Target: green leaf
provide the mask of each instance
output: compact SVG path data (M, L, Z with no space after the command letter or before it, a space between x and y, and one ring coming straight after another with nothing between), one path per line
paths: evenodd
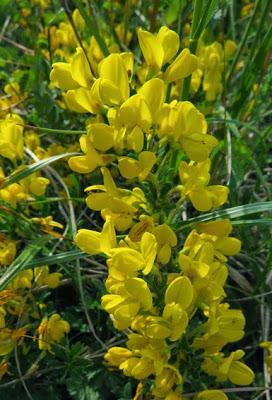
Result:
M168 10L167 8L165 15L165 20L168 25L170 25L174 22L175 22L178 16L180 9L180 5L181 1L179 0L173 0L169 2Z
M224 210L216 211L198 216L193 218L191 218L184 222L183 226L178 230L182 230L185 226L186 227L196 222L202 222L224 218L233 219L257 213L261 213L269 211L272 211L272 201L263 202L248 204L240 206L229 208Z
M55 254L51 256L39 258L31 260L25 265L24 269L26 269L45 265L49 265L66 263L72 261L85 257L86 257L86 253L84 253L79 250L72 250L66 252Z
M52 240L52 237L48 235L49 236L44 236L40 237L34 242L29 244L12 263L7 270L0 279L0 291L6 288L6 287L16 276L20 271L24 270L26 266L43 247L49 240Z
M4 183L0 186L0 190L7 187L14 183L18 182L23 179L40 170L54 162L66 157L69 157L80 154L76 152L72 152L74 153L64 153L60 155L56 155L43 160L41 160L28 166L24 169L16 173L11 175L5 179Z

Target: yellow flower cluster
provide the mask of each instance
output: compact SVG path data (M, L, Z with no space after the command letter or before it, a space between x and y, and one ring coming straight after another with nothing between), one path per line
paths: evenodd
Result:
M33 290L45 286L52 289L58 287L62 274L58 272L51 273L48 266L43 266L18 272L5 289L0 291L0 380L8 370L8 360L17 345L24 346L24 338L26 334L34 336L36 330L39 335L38 346L40 350L51 350L52 345L59 342L65 333L69 333L69 324L57 314L53 314L49 319L49 324L43 319L39 326L39 320L44 316L43 307L35 298ZM58 153L53 146L49 146L46 150L42 148L40 139L37 133L33 131L24 131L24 121L17 113L10 113L10 108L22 99L18 85L15 83L4 86L5 97L0 99L1 110L0 117L0 185L5 184L6 180L5 171L9 172L10 176L23 171L27 168L27 162L24 151L24 147L42 158ZM37 171L16 182L0 188L0 196L1 208L11 214L24 201L33 201L39 196L44 196L50 180L44 177ZM11 265L17 255L17 245L21 240L14 240L15 232L13 232L14 237L0 233L0 266L2 270ZM41 231L53 234L53 227L63 228L62 224L53 220L52 215L42 218L32 218L32 222L40 226ZM60 153L65 152L61 146ZM18 319L21 319L20 325L18 325Z
M226 40L223 47L219 42L214 42L206 47L201 39L198 43L197 54L199 58L199 68L192 73L191 90L194 94L198 91L201 84L207 101L212 101L216 100L218 94L221 94L223 90L223 81L222 76L227 63L234 53L237 46L232 40Z
M255 377L250 368L240 361L244 354L241 349L224 356L223 347L242 338L244 334L245 318L240 310L230 308L224 300L226 296L224 286L228 276L227 259L240 251L240 240L230 236L232 229L229 219L199 224L189 235L182 246L175 219L179 206L186 206L188 199L197 211L208 211L226 203L229 189L221 185L210 185L211 152L218 142L209 132L205 117L192 103L169 98L172 83L179 87L183 79L192 74L202 75L201 66L205 66L203 85L208 100L213 100L221 90L221 72L223 51L219 43L203 49L203 55L195 56L186 47L180 51L180 40L178 34L163 26L156 36L142 29L138 29L138 38L144 61L141 66L135 66L134 54L127 52L113 52L98 63L79 47L69 61L55 63L51 72L51 84L61 90L66 106L72 111L92 114L86 124L86 134L80 138L81 155L69 158L69 167L74 171L92 177L91 173L99 168L104 182L87 187L87 206L94 211L100 211L104 222L101 232L80 228L75 238L76 245L83 251L93 256L100 255L105 257L108 268L108 276L105 282L106 293L101 300L102 307L109 313L115 328L127 333L126 347L111 347L104 358L110 368L118 368L126 375L142 381L149 377L152 381L151 392L155 399L179 399L189 371L188 365L194 360L202 371L221 382L227 380L239 385L249 385ZM162 196L179 193L179 201L167 215L159 206L163 200L159 189L164 181L162 169L175 153L176 161L171 190ZM228 397L219 390L206 390L196 394L195 399L210 400L224 400ZM121 184L119 188L115 182L119 172ZM127 233L120 239L115 230ZM156 197L152 197L151 190L156 190ZM229 43L225 53L232 47ZM176 179L179 172L180 184ZM213 76L216 69L218 76Z

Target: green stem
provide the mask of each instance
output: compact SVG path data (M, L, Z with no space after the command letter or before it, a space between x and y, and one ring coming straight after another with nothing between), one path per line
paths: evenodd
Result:
M241 41L239 45L236 53L231 66L227 81L226 82L226 86L228 86L230 82L238 62L245 46L249 33L254 21L257 14L258 9L261 3L261 0L258 0L253 13L248 23Z
M92 19L87 13L80 0L72 0L75 5L78 9L80 13L85 21L86 25L89 30L89 31L95 38L105 57L109 55L110 54L106 44L103 38L96 27L95 23Z
M26 124L16 124L22 126L27 129L31 129L36 130L47 133L56 134L64 134L79 135L86 134L86 131L82 130L63 130L48 128L34 126Z

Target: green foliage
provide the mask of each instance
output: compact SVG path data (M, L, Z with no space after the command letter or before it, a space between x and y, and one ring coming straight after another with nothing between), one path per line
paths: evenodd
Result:
M28 0L22 1L0 0L0 86L4 98L4 84L17 82L24 97L19 104L12 105L10 111L20 114L26 122L26 127L40 133L42 148L58 142L66 148L78 140L78 135L85 134L85 114L76 114L59 105L62 101L60 90L48 86L52 61L62 61L62 55L53 55L49 37L44 34L43 27L52 27L66 20L76 6L86 24L86 32L79 32L80 39L85 47L89 34L95 37L104 55L110 54L109 37L113 46L121 43L115 29L118 23L124 22L125 32L134 34L130 44L121 44L122 52L129 47L136 55L136 62L140 65L135 29L140 26L148 30L153 23L155 32L164 22L190 43L190 50L195 54L200 37L209 44L218 39L222 43L231 37L239 45L229 65L225 64L223 75L223 91L213 103L206 100L200 91L194 94L190 92L191 76L184 80L182 89L178 87L176 97L195 102L206 115L211 132L222 142L213 154L213 172L217 182L230 185L229 203L222 209L199 215L187 205L178 209L178 215L169 221L179 234L179 242L183 241L186 233L200 222L228 218L232 220L235 233L243 242L242 252L229 262L230 277L226 290L233 308L242 308L248 322L246 335L240 343L241 348L249 348L248 363L257 372L255 385L261 387L269 384L262 372L264 358L257 344L268 336L264 323L270 325L269 312L272 306L271 285L272 253L271 234L272 217L271 148L271 91L272 77L271 54L272 39L271 16L271 0L259 0L247 15L241 16L243 1L188 1L184 0L131 2L127 1L52 1L48 9L42 9ZM83 188L99 182L98 172L92 175L78 175L68 170L65 159L79 153L70 151L47 157L13 173L15 165L7 160L8 176L1 182L0 190L9 188L37 172L44 172L48 166L64 180L54 179L45 196L39 196L21 203L16 208L4 201L0 201L0 232L14 240L20 237L17 246L19 254L11 264L0 271L0 290L5 289L18 274L27 269L46 265L64 275L61 285L53 291L37 287L32 290L37 293L36 312L40 313L40 305L46 303L48 314L58 312L71 323L70 344L64 340L53 348L54 353L38 361L38 369L29 374L29 368L34 365L39 354L36 342L30 337L24 338L24 350L18 345L18 355L21 365L21 373L13 356L9 356L10 372L0 383L1 399L25 400L30 398L22 385L22 377L33 399L66 400L130 400L135 394L137 382L108 369L103 361L104 348L95 339L86 318L88 313L97 334L107 347L124 344L125 335L119 334L111 341L115 332L111 322L101 308L100 299L105 292L103 282L107 274L99 257L89 257L74 247L72 227L100 230L102 223L101 218L89 212L83 202ZM179 199L171 194L171 189L178 184L177 169L184 154L175 149L165 159L165 147L161 147L154 181L141 183L154 207L157 219L162 221ZM198 363L188 356L188 368L196 379L184 388L189 392L217 384L212 379L204 381ZM63 234L56 232L55 237L43 231L30 217L47 217L48 214L64 225ZM256 399L256 393L238 391L229 394L229 400ZM185 22L191 25L191 32L184 30ZM23 16L23 8L31 11L27 17ZM69 181L69 198L64 189ZM33 326L38 327L38 321L33 316ZM181 347L186 350L189 344L182 342ZM18 326L25 322L18 318ZM80 281L85 291L80 290Z

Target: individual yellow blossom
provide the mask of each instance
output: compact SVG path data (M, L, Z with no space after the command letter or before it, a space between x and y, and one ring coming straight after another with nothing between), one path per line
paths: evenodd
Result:
M26 193L21 185L17 183L14 183L2 189L0 189L0 199L4 200L5 202L10 203L12 207L16 208L18 202L29 199L29 195Z
M179 144L188 156L191 159L198 162L205 161L208 157L210 152L218 143L216 139L207 133L207 123L203 114L199 112L193 104L187 101L183 102L178 102L175 100L170 103L164 103L161 109L159 120L159 135L167 138L175 143Z
M200 337L196 337L192 345L196 348L201 348L205 350L205 354L211 354L216 353L222 349L227 343L231 343L240 340L244 335L245 319L241 310L229 309L229 305L225 303L221 304L213 303L204 313L209 319L203 326L204 335Z
M183 195L189 198L195 208L199 211L209 211L211 208L220 206L226 202L229 190L226 186L218 185L214 185L208 186L210 179L210 159L205 161L197 164L192 163L181 162L179 170L180 179L183 185L181 188L181 191Z
M110 257L108 261L109 271L110 274L113 274L116 270L120 273L126 274L128 276L133 276L136 271L142 270L144 275L148 275L152 270L155 259L157 252L157 242L155 236L149 232L145 232L142 237L140 243L139 247L139 251L135 249L127 247L121 247L110 250L109 253Z
M152 394L163 398L171 391L174 385L178 385L182 384L182 377L179 372L178 369L173 366L169 364L166 364L163 369L161 373L156 376L153 388L152 389Z
M139 222L134 225L133 226L130 230L128 235L130 239L134 242L138 242L142 239L141 238L145 232L152 232L154 228L154 222L153 218L145 215L141 215L139 218ZM158 239L156 236L157 241L158 243Z
M150 67L156 70L160 70L163 65L171 60L175 56L178 51L179 47L179 37L176 32L173 31L164 26L160 28L159 33L154 37L150 32L139 29L138 32L138 38L141 49L146 62Z
M81 156L74 156L70 158L68 162L71 169L79 173L89 173L96 169L97 167L101 166L106 165L109 160L108 156L98 153L93 146L91 142L89 136L83 135L80 139L80 144L81 150L86 154Z
M111 347L107 352L104 357L104 358L106 361L110 366L119 367L119 365L130 357L132 356L132 352L128 349L127 348L115 347Z
M108 56L101 61L98 67L99 75L99 79L96 80L92 89L92 94L95 100L99 103L104 104L108 106L114 106L119 105L125 101L129 98L129 82L128 75L125 63L121 55L116 53Z
M27 130L24 134L24 140L25 146L31 150L31 151L35 151L41 145L41 141L39 136L37 132L33 130Z
M144 99L148 107L151 114L153 125L157 123L161 110L163 104L165 100L165 84L163 80L157 78L153 78L144 83L140 88L138 92Z
M14 289L23 289L28 288L29 290L32 286L33 271L31 269L27 269L18 273L14 279L12 281L9 286L9 288Z
M13 161L17 159L22 159L24 154L23 145L23 127L21 126L24 122L18 115L14 114L8 114L5 119L0 120L0 155Z
M233 41L231 40L227 40L224 44L224 54L226 59L228 59L232 57L235 52L237 48L237 44Z
M124 281L123 285L119 285L119 293L115 294L107 294L101 297L101 302L102 306L108 313L112 314L114 321L115 327L118 329L125 329L129 327L133 319L138 313L141 310L147 311L151 309L152 305L152 295L150 291L146 282L142 279L134 277L136 278L129 278Z
M20 102L24 97L25 96L20 93L20 88L18 83L16 82L11 82L13 83L8 83L4 86L3 90L6 95L0 98L0 117L7 117L7 115L10 111L12 106L13 106Z
M180 45L177 33L164 26L160 28L157 36L153 36L150 32L145 31L141 29L138 30L138 39L143 55L148 66L155 72L159 72L163 65L171 61L177 53ZM191 54L188 49L184 49L167 68L164 74L164 78L166 82L170 82L184 78L192 73L196 69L198 64L197 57Z
M106 219L107 216L111 216L114 224L117 230L126 230L131 226L134 216L138 210L136 207L145 207L145 199L143 193L140 188L135 188L131 191L117 188L108 169L103 167L101 170L103 175L104 185L94 185L85 189L89 194L86 200L88 207L96 211L101 210L102 217ZM98 190L102 191L99 193L92 193Z
M4 328L0 329L0 355L3 356L8 354L13 351L17 342L21 342L26 332L26 328L20 328L12 330L12 329L7 328Z
M143 95L141 94L135 94L127 99L121 106L119 111L118 118L118 123L125 126L127 128L132 129L136 127L140 128L143 132L147 133L151 127L152 123L152 117L151 112Z
M146 357L132 357L120 364L120 368L125 376L129 376L134 378L138 380L143 380L150 376L150 375L154 373L154 366L152 360Z
M130 43L132 38L132 33L128 30L126 31L124 23L123 22L115 26L115 31L120 41L124 43L127 47Z
M45 316L38 328L38 345L40 350L46 350L50 351L52 345L59 342L63 338L65 334L69 333L70 329L70 325L66 320L62 319L59 314L55 313L49 317Z
M39 176L39 173L34 173L20 181L20 184L25 192L36 196L40 196L44 195L45 192L47 187L50 183L50 180L44 177ZM22 166L16 171L22 170L26 167Z
M143 384L140 382L137 386L135 396L134 394L133 400L140 400L141 396L143 392Z
M68 47L69 48L74 48L77 46L78 42L72 27L70 23L62 22L61 22L56 32L56 36L59 42L60 43L64 46Z
M173 303L178 304L184 309L188 308L191 304L193 299L193 290L192 285L190 281L187 277L183 276L184 277L178 277L171 282L167 288L167 289L165 293L165 304L169 304Z
M169 356L169 349L164 340L153 339L147 338L141 334L131 333L128 336L127 346L130 352L122 350L119 348L114 348L113 353L122 352L121 354L125 354L126 359L119 364L119 369L121 369L125 375L133 377L136 379L141 380L153 374L156 375L160 374L167 363ZM107 356L107 353L105 357L111 360L111 355ZM114 357L112 361L116 361Z
M0 267L10 265L14 259L16 255L16 242L7 238L3 237L5 238L0 238Z
M120 157L118 161L118 167L121 174L124 178L129 179L133 179L137 177L141 180L145 180L148 176L149 173L156 162L156 157L154 153L149 151L142 151L138 156L138 160L133 159L129 157Z
M91 123L87 128L88 138L91 142L95 149L99 151L103 151L103 152L108 150L115 145L114 130L112 127L106 124L102 123Z
M254 378L254 374L252 370L246 365L239 361L245 354L242 350L237 350L233 352L227 357L225 359L223 353L217 353L212 356L205 358L202 364L202 368L208 375L215 376L218 382L222 382L228 379L233 383L237 385L249 385L253 382Z
M55 288L59 286L60 280L63 275L61 273L57 272L50 273L49 268L48 266L41 266L43 267L38 267L34 268L34 281L37 286L47 285L50 288Z
M194 398L194 400L228 400L228 398L226 394L223 391L219 390L206 390L199 392Z
M244 5L241 10L240 13L240 14L242 18L248 16L254 8L255 4L254 0L253 2L249 2L249 3Z
M149 316L145 317L145 324L141 331L147 337L151 339L155 339L162 340L168 338L172 341L177 341L184 333L187 327L189 321L187 313L183 310L181 306L177 303L173 302L165 305L162 316Z
M89 254L93 255L103 253L107 254L113 248L117 247L116 236L113 223L111 218L107 218L106 222L104 223L102 231L100 232L84 229L80 229L77 233L75 237L75 242L78 247L83 251Z
M17 296L16 291L12 289L7 289L0 291L0 305L3 305L7 303L11 300L14 300Z
M260 345L261 348L267 349L268 354L267 354L265 358L265 362L268 368L268 371L271 375L272 371L272 342L270 341L264 341L266 342L261 342Z
M63 225L60 223L56 221L54 221L52 216L48 216L44 218L40 217L38 217L32 218L33 222L34 222L40 225L42 230L43 230L46 232L51 233L53 228L57 227L55 228L63 229Z
M166 264L169 262L171 255L171 247L175 247L177 244L177 238L173 230L166 224L162 224L155 227L152 231L152 232L156 238L158 246L158 248L157 261L161 263L162 264Z

